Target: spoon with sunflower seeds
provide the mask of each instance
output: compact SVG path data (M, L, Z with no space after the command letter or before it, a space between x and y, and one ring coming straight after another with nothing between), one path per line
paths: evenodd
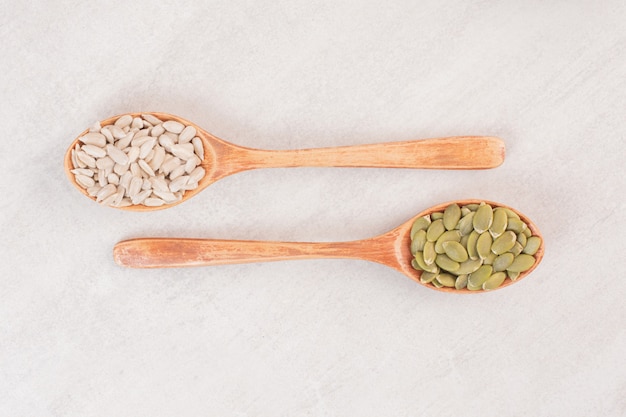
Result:
M81 193L103 205L131 211L149 211L170 207L189 199L211 184L229 175L252 169L279 167L374 167L440 169L485 169L497 167L504 162L505 150L503 141L497 137L467 136L300 150L265 150L243 147L219 139L195 124L180 117L163 113L132 113L110 118L96 123L77 137L65 153L64 167L69 180Z
M340 242L294 242L161 238L138 238L120 242L113 248L114 261L121 266L137 268L165 268L322 258L341 258L367 260L388 266L429 288L446 292L473 293L505 287L519 281L533 271L542 260L544 252L543 240L537 227L523 213L502 204L477 200L464 200L438 205L425 210L387 233L363 240ZM489 244L482 244L481 236L489 236ZM427 252L426 247L433 248L433 255ZM481 240L480 248L476 249L478 240ZM470 240L477 233L478 238Z

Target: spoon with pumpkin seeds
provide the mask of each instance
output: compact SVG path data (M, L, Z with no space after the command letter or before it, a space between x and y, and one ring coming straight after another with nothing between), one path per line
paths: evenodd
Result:
M339 242L293 242L165 238L139 238L122 241L115 245L113 252L115 262L122 266L136 268L166 268L323 258L340 258L365 260L380 263L396 270L426 287L444 292L473 293L505 287L517 282L530 274L542 260L544 252L543 240L537 227L529 218L513 208L497 203L478 200L462 200L436 205L422 212L395 228L381 235L363 240ZM490 236L491 246L481 244L480 251L467 245L475 232L480 237L486 233ZM502 211L506 216L506 225L502 225ZM479 239L473 236L471 245L476 245ZM511 234L515 234L515 242L510 244ZM434 254L427 253L426 247L432 248ZM526 238L523 245L517 240Z
M64 166L68 179L84 195L103 205L130 211L152 211L174 206L187 200L220 179L244 171L262 168L299 167L370 167L438 169L484 169L495 168L503 163L505 155L504 142L499 138L487 136L463 136L311 149L285 150L263 150L239 146L216 137L192 122L170 114L153 112L149 113L132 113L103 120L83 132L72 142L65 155Z

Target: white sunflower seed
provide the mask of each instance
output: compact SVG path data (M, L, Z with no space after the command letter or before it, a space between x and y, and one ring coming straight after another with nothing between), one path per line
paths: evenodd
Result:
M155 172L159 169L163 162L165 158L166 153L165 149L160 146L156 145L153 150L154 154L149 163L149 164L153 171L155 171Z
M87 176L92 177L94 176L94 171L90 169L82 168L77 168L70 171L70 172L74 174L78 174Z
M126 136L126 132L124 132L124 130L114 125L110 126L109 127L109 128L113 137L116 139L121 139Z
M132 204L131 200L128 198L123 198L120 202L116 207L120 208L125 207L131 206Z
M177 134L181 133L184 128L184 125L176 121L170 120L163 123L163 127L164 127L166 131L171 132Z
M99 121L97 121L92 125L93 126L89 128L89 132L100 132L101 126L101 125Z
M117 185L119 185L119 181L120 179L118 175L114 173L112 173L107 176L107 181L112 184Z
M165 179L158 177L152 177L148 180L151 182L153 191L154 190L163 191L169 191L168 184L165 180Z
M100 133L105 136L107 143L109 143L113 144L115 141L115 139L112 134L110 130L109 126L106 126L101 129Z
M142 204L145 199L149 197L152 193L152 190L143 190L137 194L133 197L131 199L132 204L137 205Z
M133 162L135 163L130 164L130 170L133 176L136 177L141 177L142 173L142 171L138 164L139 163Z
M98 169L98 183L100 187L104 187L104 186L108 185L109 182L105 170L100 169L99 171Z
M189 174L190 180L191 181L198 182L204 177L206 173L203 167L197 167Z
M140 151L139 158L144 160L153 148L156 142L156 138L149 136L150 139L145 141L140 147Z
M134 132L129 132L126 136L116 142L115 145L117 148L123 150L127 148L131 142L134 137Z
M142 184L143 184L143 180L141 178L137 177L133 177L130 183L130 186L128 190L128 193L132 200L141 190Z
M117 188L114 184L109 184L104 187L102 187L98 193L96 195L96 201L100 202L116 192Z
M102 200L101 199L100 204L104 206L108 206L112 205L114 201L118 198L118 194L114 192L115 193L113 193Z
M95 181L91 177L79 174L75 176L76 182L84 188L86 189L95 185Z
M156 117L151 114L146 113L141 115L144 120L148 122L154 126L162 123L162 121Z
M120 117L114 122L114 126L118 127L119 128L124 128L128 126L132 123L133 119L133 117L132 116L127 114Z
M134 163L139 157L140 152L140 148L136 146L131 146L133 147L128 148L129 150L127 154L129 159L129 163Z
M172 192L166 191L153 190L153 194L158 197L160 198L167 203L171 203L175 201L176 201L177 198Z
M192 190L196 189L198 186L199 185L198 182L192 181L187 181L187 183L183 186L181 190L186 190L184 191Z
M95 131L86 134L79 138L80 141L86 145L92 145L100 147L104 147L106 144L106 137L101 133Z
M186 126L180 133L178 143L181 144L189 143L195 137L196 133L196 129L192 126Z
M116 163L113 168L113 172L121 176L122 175L126 173L129 170L130 164L124 164L124 165Z
M93 145L82 145L82 150L89 155L95 158L101 158L105 156L106 156L106 150L100 147Z
M197 162L194 154L194 158L190 158L190 159L186 161L185 166L185 173L189 174L190 173L195 169L197 165Z
M171 147L170 152L181 159L185 160L185 161L193 157L194 153L194 148L192 144L176 144Z
M163 147L169 152L170 152L171 148L174 144L174 142L170 136L165 134L163 134L159 136L159 144Z
M131 125L132 128L136 128L138 130L143 128L143 121L140 117L136 117L134 118L133 119Z
M192 142L194 149L195 154L201 159L205 158L204 157L204 150L202 140L198 137L193 137Z
M155 137L160 137L165 131L164 127L161 124L154 126L151 131L151 135Z
M171 181L169 185L169 188L171 192L177 192L181 190L187 183L189 180L189 176L181 176Z
M170 180L174 180L184 174L185 170L185 169L184 165L180 165L180 166L176 168L171 172L170 171L169 178Z
M121 165L127 165L129 161L128 155L121 150L110 144L109 143L106 147L107 152L110 158L117 163Z
M82 162L87 166L91 168L95 168L96 167L96 163L95 159L83 151L82 150L78 152L77 153L77 160Z
M143 202L144 205L147 206L152 207L156 207L164 205L165 203L166 202L159 198L149 197L151 198L146 198Z
M139 167L144 171L150 176L154 176L155 174L151 167L149 165L145 160L141 159L138 162Z
M76 152L73 148L71 151L71 160L73 168L80 168L80 167L77 160L76 156Z
M102 169L104 170L108 169L112 169L115 164L115 163L110 157L106 156L107 157L99 158L96 162L96 166L98 169Z
M97 185L95 185L86 189L90 197L95 197L99 191L100 191L101 187Z
M135 133L134 138L139 138L147 136L149 136L151 132L151 129L149 128L144 128L146 129L142 129Z
M129 170L120 177L120 181L119 185L124 187L127 191L129 189L130 183L133 177L132 173Z
M152 190L152 185L148 178L142 180L142 190Z

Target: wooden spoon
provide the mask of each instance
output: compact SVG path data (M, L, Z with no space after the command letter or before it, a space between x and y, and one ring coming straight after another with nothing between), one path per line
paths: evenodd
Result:
M416 218L435 212L442 212L452 201L429 208L390 231L378 236L362 240L342 242L287 242L167 238L144 238L132 239L120 242L114 248L113 253L115 262L122 266L137 268L162 268L215 265L302 259L327 258L339 258L358 259L377 262L395 269L412 279L420 283L421 272L412 268L411 263L413 257L410 251L410 233L413 222ZM499 289L518 282L536 268L544 256L543 237L541 246L534 256L536 260L532 268L522 273L516 281L506 279ZM506 207L514 211L528 225L533 235L542 236L533 222L520 212L502 204L484 201L494 207ZM464 289L458 290L451 288L437 288L429 284L421 284L430 288L445 292L466 293L481 292ZM485 200L463 200L455 202L460 206L470 204L477 204Z
M484 169L497 167L504 162L505 148L502 140L495 137L469 136L443 138L327 148L292 150L262 150L243 147L229 143L212 135L193 123L179 117L163 113L149 113L164 121L173 120L196 128L198 137L202 140L205 154L202 165L207 173L196 189L185 192L181 201L157 207L148 207L141 205L133 205L121 208L130 211L150 211L171 207L189 199L211 184L227 176L243 171L261 168L294 167L377 167L400 168L451 169ZM71 183L86 196L94 200L76 181L72 172L71 151L78 142L78 137L67 150L64 161L64 168ZM100 122L102 126L113 124L120 116L116 116ZM132 117L138 117L142 113L132 113ZM78 136L86 135L87 129Z

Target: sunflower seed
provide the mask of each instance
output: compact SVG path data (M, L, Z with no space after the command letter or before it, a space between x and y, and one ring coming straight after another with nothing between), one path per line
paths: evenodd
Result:
M95 185L95 181L89 176L78 174L79 175L75 175L76 182L84 188L86 189Z
M94 176L94 171L90 169L82 168L78 168L70 171L71 173L76 174L92 177Z
M132 116L127 114L120 117L114 122L114 126L118 127L119 128L123 128L130 125L133 121L133 117Z
M178 134L182 132L184 128L184 125L176 121L170 120L163 123L163 127L164 127L166 131Z
M193 137L192 142L194 149L195 154L201 159L204 159L204 149L202 140L198 137Z
M107 144L105 136L101 133L97 132L91 132L86 134L78 139L86 145L91 145L99 147L103 147Z
M189 176L181 176L171 181L169 185L169 188L171 192L177 192L184 188L186 184L187 184L189 180Z
M139 167L144 171L150 176L154 176L155 174L151 167L149 165L145 160L141 159L137 161L139 162L138 163Z
M96 166L96 160L85 152L81 150L81 151L77 152L76 155L78 160L82 162L87 166L91 168L95 168Z
M196 129L192 126L187 126L180 132L179 136L178 143L181 144L189 143L195 137L196 133Z
M117 187L113 184L109 184L104 187L102 187L98 193L96 195L96 202L100 202L106 198L113 194L117 191Z
M110 144L109 144L105 146L109 157L115 162L121 165L125 165L128 164L129 160L128 155L121 150Z
M189 175L190 179L190 182L199 182L205 176L206 172L204 168L199 166L194 169Z

